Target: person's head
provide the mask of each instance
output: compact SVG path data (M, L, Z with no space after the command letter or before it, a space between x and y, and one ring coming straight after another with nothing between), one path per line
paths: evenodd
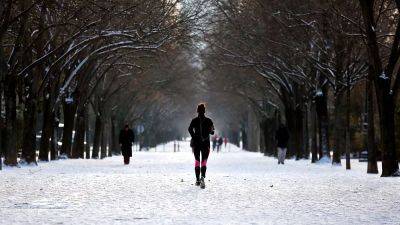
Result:
M197 113L200 115L204 115L205 113L206 107L205 109L205 104L201 103L197 106Z
M129 129L129 125L127 124L125 124L124 129L124 130L128 130Z

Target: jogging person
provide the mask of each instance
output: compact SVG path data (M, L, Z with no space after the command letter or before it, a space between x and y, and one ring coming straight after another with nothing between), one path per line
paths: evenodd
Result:
M196 186L200 186L201 188L205 188L205 184L204 179L206 175L207 164L207 160L210 152L210 138L209 136L214 134L214 128L213 123L211 119L205 116L205 105L200 103L197 107L198 116L192 120L188 129L189 132L192 138L191 145L194 154L195 160L195 168L196 182ZM201 172L201 177L199 176Z

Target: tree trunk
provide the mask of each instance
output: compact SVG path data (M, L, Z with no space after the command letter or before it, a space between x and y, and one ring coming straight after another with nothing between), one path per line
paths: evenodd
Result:
M287 158L292 158L295 154L297 152L297 148L298 146L296 145L297 137L296 130L297 132L296 123L296 113L295 111L291 106L289 102L286 106L285 104L285 111L286 125L289 132L289 140L288 144L287 155L286 153Z
M304 108L303 123L303 142L304 144L303 155L305 159L309 159L310 157L310 148L309 129L309 104L307 103L308 104L304 104Z
M366 95L367 101L367 119L368 123L367 132L367 144L368 158L368 162L367 173L371 173L376 174L378 173L377 159L375 141L375 137L374 116L374 97L373 84L368 78L366 81L367 97Z
M310 111L311 113L311 125L310 123L311 131L311 152L312 156L311 158L311 162L314 163L318 161L318 155L317 136L317 131L318 133L317 125L318 127L317 116L315 107L315 103L312 103Z
M101 159L103 159L107 157L107 146L108 142L107 135L107 128L106 130L107 124L105 123L103 123L102 133L101 138L102 136L101 141Z
M58 158L58 133L57 135L59 123L58 119L56 119L56 115L55 112L52 112L51 116L52 120L51 138L50 145L50 160L57 160Z
M4 139L5 131L4 132L5 123L4 118L0 117L0 170L2 170L3 164L3 158L2 160L3 154L3 149L5 149L4 143L5 137ZM3 111L3 86L1 82L0 83L0 88L1 86L0 95L0 112ZM1 53L1 47L0 49L0 55ZM1 69L0 72L1 74ZM0 56L1 57L1 54ZM0 59L1 61L1 58Z
M247 149L248 147L247 136L246 129L242 127L241 129L242 139L242 147L243 149Z
M345 129L345 125L343 113L344 106L342 102L342 94L340 93L336 93L335 99L334 120L335 120L334 125L334 140L333 153L332 164L341 165L341 157L343 149L345 149L345 142L346 136Z
M316 112L317 110L318 117L320 124L320 136L321 134L320 140L321 150L320 161L329 162L330 162L329 143L329 124L327 104L327 96L326 91L319 93L318 95L317 93L316 100Z
M78 109L76 121L75 126L75 133L73 147L71 153L71 158L84 158L84 152L85 144L84 146L85 132L85 112L86 110L84 105L82 109Z
M348 80L347 84L346 99L346 130L345 134L346 140L345 146L346 150L346 169L349 170L351 169L350 158L350 148L351 144L350 131L350 110L351 104L350 99L351 95L350 91L351 91L350 85L349 78L347 78Z
M381 101L380 110L381 137L382 145L382 177L393 176L399 176L398 171L399 173L399 167L396 154L395 141L395 123L394 119L395 111L393 96L389 94L385 94L381 93L380 96ZM382 93L382 90L378 91Z
M303 131L303 112L300 106L297 106L295 112L295 136L294 134L296 149L296 160L300 160L300 159L304 158L304 154L303 156L304 151L304 147L303 138L304 138Z
M4 92L5 102L6 119L5 129L6 133L5 138L5 159L4 164L10 166L17 166L18 162L17 159L18 155L16 143L17 139L16 137L17 133L16 128L16 76L8 74L6 78L5 85L5 94Z
M64 112L64 125L62 143L61 151L60 153L61 157L66 158L70 157L71 152L72 138L75 117L76 111L76 105L73 103L65 103L63 104Z
M90 159L90 148L91 140L90 135L91 137L90 130L89 123L90 125L89 116L88 110L89 109L85 110L85 142L86 140L85 149L85 157L86 159Z
M53 122L51 114L52 114L52 111L50 107L50 98L48 92L47 95L44 100L43 105L43 118L42 131L40 143L39 156L39 160L42 161L49 161L50 144L50 140L51 136L52 135L51 130L53 127Z
M32 92L30 91L26 100L24 114L24 119L23 138L23 142L21 158L21 162L24 162L28 164L37 164L36 159L36 133L37 111L37 107L36 100Z
M120 155L121 153L119 146L119 142L116 129L115 122L115 117L112 117L111 120L111 146L112 150L111 151L113 155Z
M368 78L374 82L380 121L381 142L382 150L382 172L381 176L385 177L390 176L400 176L398 162L396 154L395 139L395 105L393 93L391 89L391 83L392 71L384 71L380 54L380 51L375 29L374 1L370 0L359 0L365 27L367 39L367 46L369 57L369 62L372 67L373 74ZM391 60L390 63L396 63L397 60Z
M103 123L100 115L97 114L96 116L95 127L93 145L92 154L92 158L94 159L98 159L99 157L99 152L101 137L103 127Z

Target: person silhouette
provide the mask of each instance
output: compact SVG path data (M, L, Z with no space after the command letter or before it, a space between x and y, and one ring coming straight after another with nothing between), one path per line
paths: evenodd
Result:
M204 104L199 104L197 107L198 116L193 119L190 124L188 130L192 138L191 142L191 146L194 154L195 160L195 168L196 182L196 186L200 186L201 188L205 188L205 183L204 179L206 175L207 166L207 162L210 151L210 134L213 135L214 133L214 127L213 123L211 119L206 117L205 114L206 109ZM199 160L201 155L201 161ZM201 177L199 176L201 172Z
M128 124L127 123L124 127L124 129L120 131L119 138L119 143L121 148L122 154L124 158L124 164L127 165L130 163L130 157L132 157L132 145L134 141L135 137L134 138L134 133L132 129L130 129Z

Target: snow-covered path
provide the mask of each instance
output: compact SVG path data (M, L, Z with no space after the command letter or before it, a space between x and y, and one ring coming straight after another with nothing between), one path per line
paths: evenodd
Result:
M212 153L210 157L206 189L202 190L193 185L193 159L186 143L183 152L135 152L132 164L128 166L122 165L122 157L114 157L103 160L67 160L48 163L41 163L38 167L8 168L0 172L1 181L0 196L0 224L231 224L379 224L400 224L400 180L396 178L381 178L377 175L366 175L364 163L352 162L353 170L347 171L342 167L333 167L329 165L312 165L306 161L296 161L290 160L283 166L278 166L275 159L264 157L260 154L240 151L231 147L232 152Z

